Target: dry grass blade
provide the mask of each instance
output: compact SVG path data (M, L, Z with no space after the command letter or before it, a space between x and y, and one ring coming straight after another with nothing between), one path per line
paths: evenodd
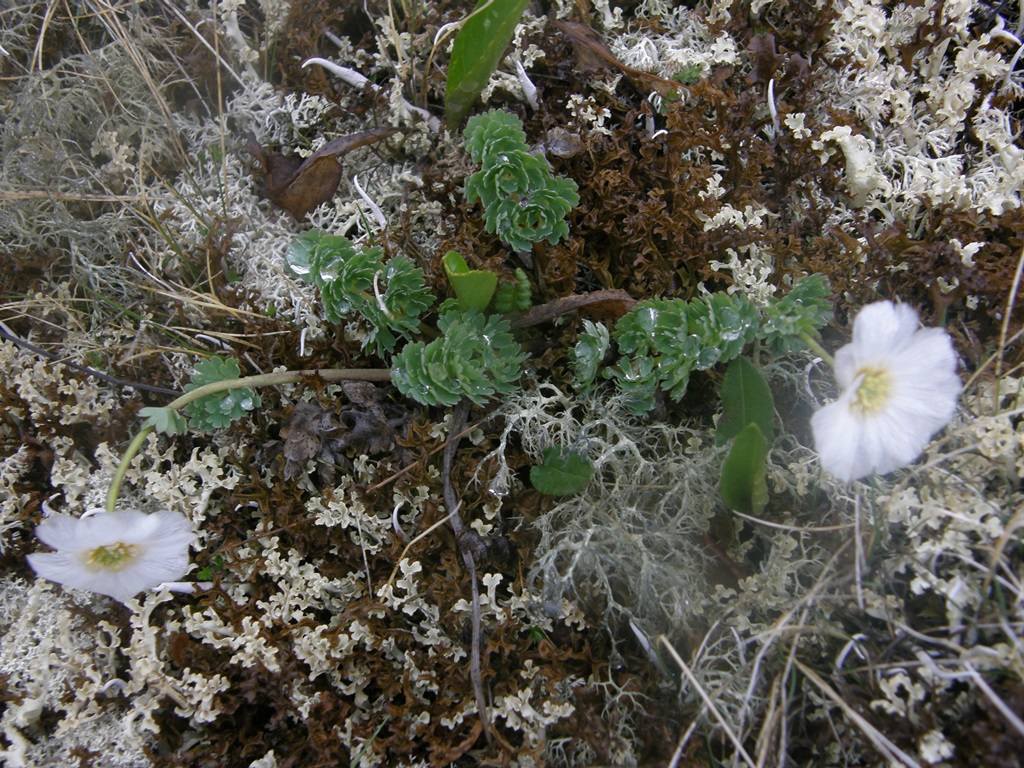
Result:
M846 717L859 729L878 752L889 760L913 768L921 768L920 764L896 746L861 715L842 699L840 695L822 678L814 671L798 660L794 658L794 664L821 692L841 709Z
M51 192L43 190L10 190L0 190L0 201L37 200L55 200L81 202L120 202L124 203L139 202L153 199L149 196L141 195L100 194L78 193L67 193Z
M716 706L711 697L693 674L689 667L664 636L660 636L659 640L679 666L687 680L701 698L705 705L715 718L746 764L752 768L757 768L757 765L746 750L741 741L725 718Z
M132 34L125 27L116 9L105 0L88 0L87 5L101 21L113 39L115 39L129 57L151 94L154 102L170 128L169 134L179 157L187 162L189 156L181 142L175 127L175 117L160 88L154 79L146 62L146 58L133 41Z

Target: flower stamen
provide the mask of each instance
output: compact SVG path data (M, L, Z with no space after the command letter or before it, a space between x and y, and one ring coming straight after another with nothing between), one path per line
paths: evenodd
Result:
M862 415L870 415L884 410L887 405L892 389L892 380L888 370L872 366L859 369L856 377L859 382L850 408Z
M136 547L122 542L116 542L110 545L100 546L90 551L86 560L87 564L92 567L115 571L119 571L136 555Z

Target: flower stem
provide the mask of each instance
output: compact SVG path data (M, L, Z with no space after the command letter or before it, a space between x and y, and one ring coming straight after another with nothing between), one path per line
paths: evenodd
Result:
M391 380L391 371L387 369L313 369L311 370L284 371L213 382L186 392L171 402L165 407L178 411L190 403L204 396L233 389L249 387L264 387L298 383L305 378L317 378L324 382L355 381L387 382ZM149 426L141 430L128 445L115 473L108 491L105 507L106 511L113 512L120 489L131 461L141 448L146 439L153 431L155 427Z
M812 352L822 358L829 366L834 368L834 358L813 338L809 334L803 333L799 336Z
M116 502L120 487L132 459L139 450L146 439L155 427L149 426L139 432L128 446L119 464L109 487L104 510L111 512L115 511Z

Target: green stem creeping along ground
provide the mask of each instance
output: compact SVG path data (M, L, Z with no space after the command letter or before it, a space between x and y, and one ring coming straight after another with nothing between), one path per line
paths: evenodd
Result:
M351 380L378 382L387 382L391 380L391 371L387 369L314 369L312 370L286 371L251 376L214 382L194 389L182 395L167 405L168 409L179 411L192 402L205 396L238 388L274 386L297 383L305 378L318 378L327 383ZM114 512L121 485L131 461L141 448L149 434L154 430L154 426L147 426L139 432L127 447L113 478L106 498L105 511Z

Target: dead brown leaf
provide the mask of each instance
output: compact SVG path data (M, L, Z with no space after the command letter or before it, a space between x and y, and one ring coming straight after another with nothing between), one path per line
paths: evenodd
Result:
M357 148L384 140L396 132L395 128L377 128L334 139L305 159L264 149L251 134L245 148L262 166L264 174L262 193L265 197L300 220L319 205L331 199L337 190L342 175L341 156Z

